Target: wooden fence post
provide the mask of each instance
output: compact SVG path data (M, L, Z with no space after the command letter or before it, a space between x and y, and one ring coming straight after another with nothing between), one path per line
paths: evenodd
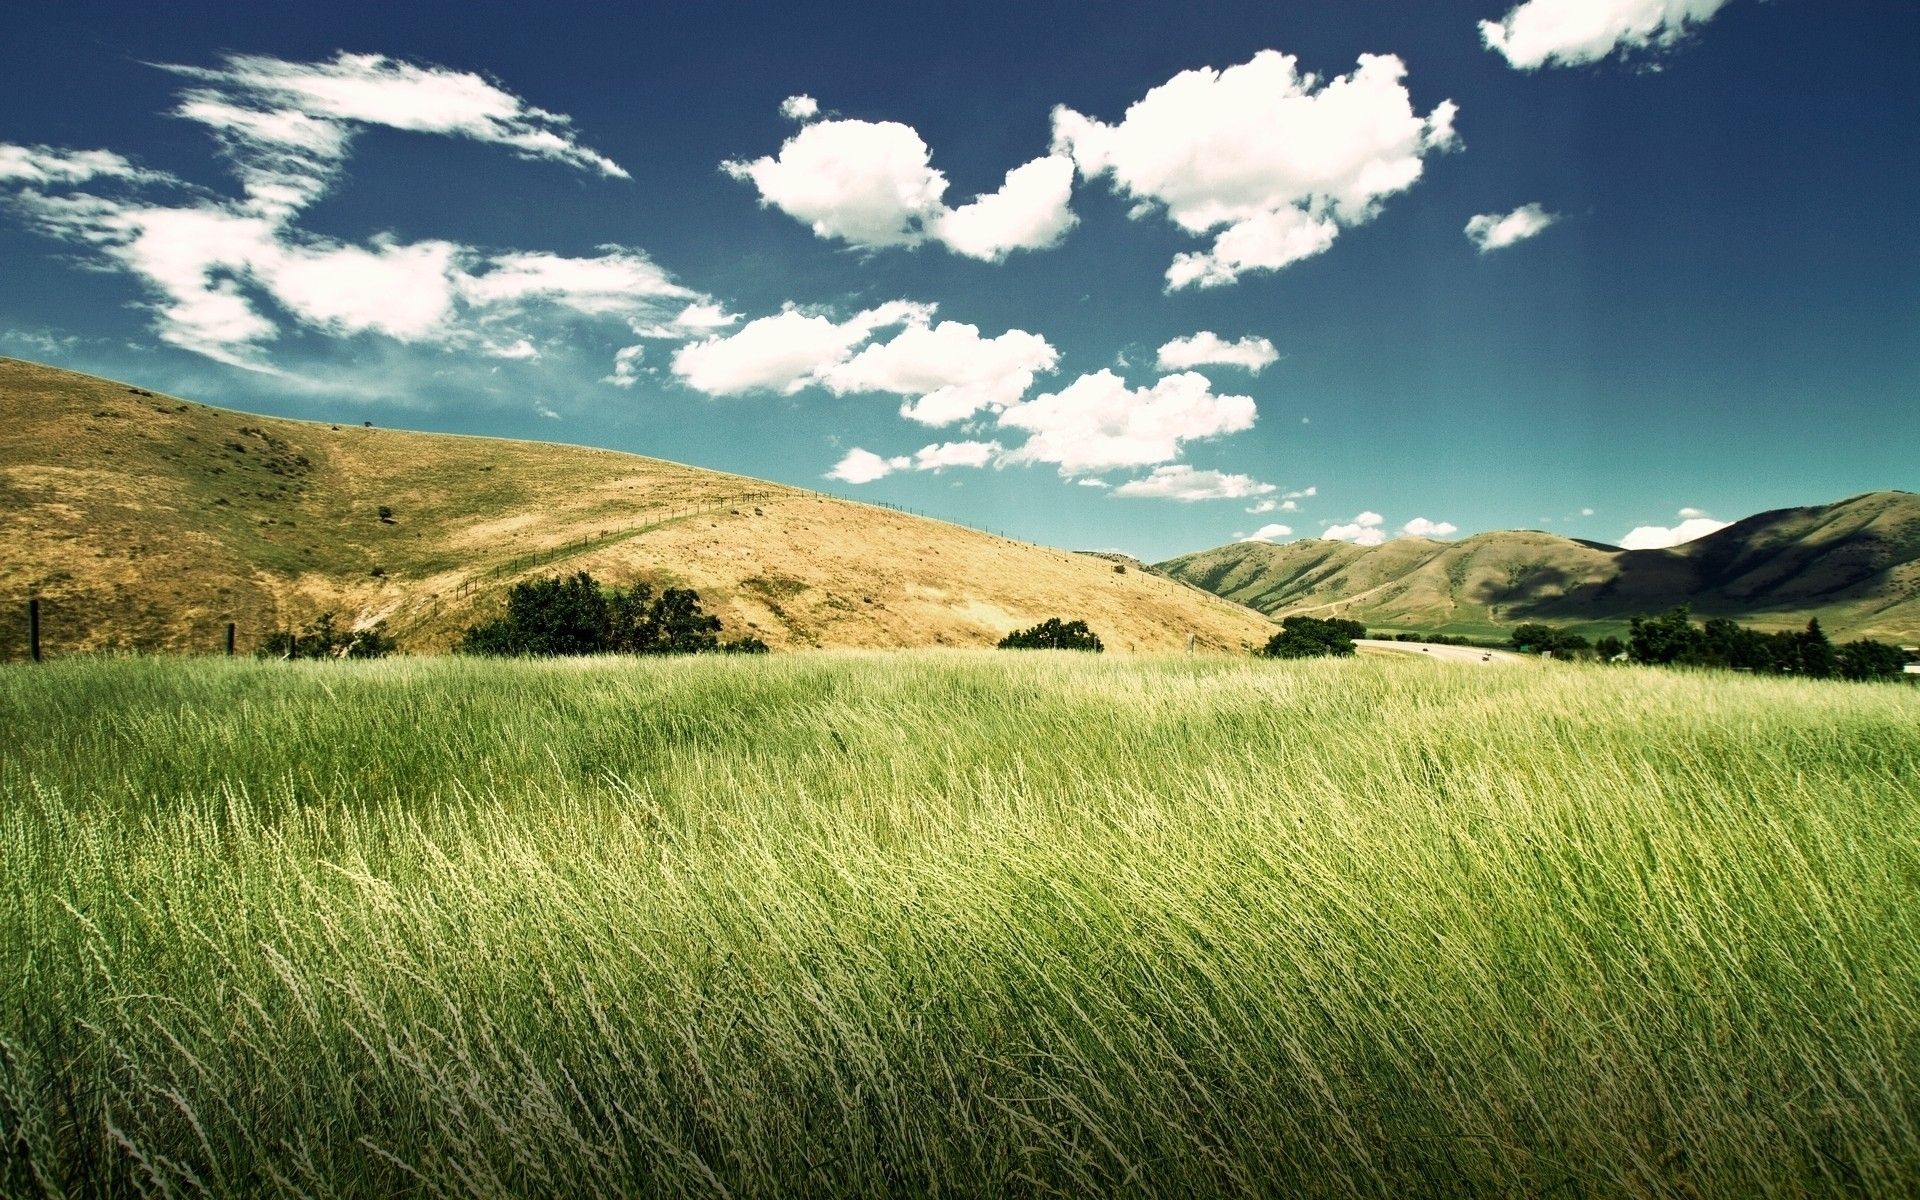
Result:
M236 633L236 622L227 622L225 633L225 653L227 657L235 656Z
M40 633L40 601L36 596L28 600L29 647L31 660L36 663L42 660Z

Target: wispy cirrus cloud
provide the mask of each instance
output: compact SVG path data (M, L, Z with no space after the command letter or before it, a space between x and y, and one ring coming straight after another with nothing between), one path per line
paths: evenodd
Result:
M516 155L615 179L627 176L617 163L580 143L568 118L533 106L480 75L371 55L345 55L306 64L257 55L228 55L215 68L173 64L161 68L192 81L171 113L211 130L240 185L241 196L228 198L190 188L182 198L180 181L114 152L0 144L0 198L13 213L41 233L89 247L100 263L140 281L161 340L225 364L271 374L280 371L268 350L290 328L336 338L375 336L406 345L435 345L508 361L538 358L534 337L560 321L612 321L643 337L693 338L730 318L709 298L679 283L638 248L610 245L589 256L483 248L443 239L403 240L384 233L356 243L301 227L300 213L336 185L359 130L375 126L506 146Z

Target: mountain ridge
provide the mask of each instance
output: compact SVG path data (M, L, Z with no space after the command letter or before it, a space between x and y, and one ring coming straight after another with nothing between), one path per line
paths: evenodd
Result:
M1920 639L1920 494L1890 489L1857 494L1827 505L1792 506L1755 514L1699 539L1670 549L1634 550L1532 530L1488 531L1454 541L1402 537L1371 548L1314 538L1281 544L1235 543L1168 559L1154 568L1278 618L1296 614L1347 616L1383 628L1501 636L1516 623L1540 621L1611 633L1632 617L1686 604L1702 616L1725 616L1762 628L1792 628L1818 617L1835 635L1912 642Z

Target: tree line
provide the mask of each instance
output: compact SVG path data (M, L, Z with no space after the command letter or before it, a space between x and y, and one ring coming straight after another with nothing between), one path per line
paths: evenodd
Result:
M1717 617L1696 624L1688 606L1678 606L1654 617L1632 617L1627 639L1607 635L1592 643L1579 634L1535 622L1516 626L1509 643L1517 651L1563 658L1597 657L1604 661L1625 660L1646 665L1717 668L1758 673L1863 681L1899 679L1909 659L1901 647L1867 638L1835 645L1814 618L1800 631L1767 632L1744 627L1729 618Z

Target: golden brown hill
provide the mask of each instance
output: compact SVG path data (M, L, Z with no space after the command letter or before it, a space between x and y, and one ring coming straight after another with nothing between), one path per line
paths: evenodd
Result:
M383 619L408 651L446 650L466 625L498 612L513 580L584 569L605 582L695 587L731 637L755 633L775 648L989 646L1008 630L1052 616L1086 619L1113 650L1178 650L1194 635L1200 648L1234 650L1266 640L1266 618L1185 584L1099 559L763 481L605 450L273 419L223 410L64 370L0 357L0 659L24 653L26 597L42 597L44 645L51 654L114 648L214 652L234 620L243 652L273 629L294 627L329 609L354 627Z
M1725 616L1762 629L1796 628L1817 617L1834 636L1920 642L1920 495L1884 490L1825 505L1767 511L1675 549L1630 550L1531 531L1491 532L1449 543L1409 537L1370 547L1311 539L1280 545L1246 543L1219 547L1157 564L1157 570L1278 617L1296 614L1351 617L1374 627L1502 637L1516 623L1538 621L1602 631L1618 631L1631 617L1689 604L1699 616Z

